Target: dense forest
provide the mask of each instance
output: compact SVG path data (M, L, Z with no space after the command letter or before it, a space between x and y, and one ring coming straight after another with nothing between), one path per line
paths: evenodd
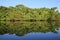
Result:
M56 7L50 8L44 8L46 7L40 8L30 8L25 6L21 4L19 5L14 6L16 7L9 6L11 7L0 6L0 20L57 20L57 16L59 20L59 17L60 16L59 13ZM59 15L59 16L58 16L58 15Z

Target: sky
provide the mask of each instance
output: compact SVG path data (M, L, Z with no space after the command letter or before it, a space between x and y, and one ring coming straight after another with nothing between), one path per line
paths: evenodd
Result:
M32 8L36 8L47 7L48 8L57 7L57 8L60 12L60 0L0 0L0 6L15 6L19 4L23 4L28 7Z

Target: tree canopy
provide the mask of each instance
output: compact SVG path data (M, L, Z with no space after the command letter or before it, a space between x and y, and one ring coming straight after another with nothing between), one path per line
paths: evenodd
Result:
M25 6L21 4L19 5L17 5L14 7L11 6L9 7L0 6L0 20L55 20L57 15L58 15L59 12L56 10L56 7L50 8L44 8L46 7L42 8L30 8Z

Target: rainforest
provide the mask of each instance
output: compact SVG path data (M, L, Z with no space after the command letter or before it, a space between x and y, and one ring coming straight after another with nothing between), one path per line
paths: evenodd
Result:
M45 20L43 21L50 20L56 20L54 21L59 20L60 20L59 17L60 17L59 10L58 12L57 7L47 8L46 7L40 8L31 8L24 6L26 5L20 4L13 7L13 6L6 7L4 6L0 6L0 20L12 21L13 20L22 21L26 20L24 21L40 21Z

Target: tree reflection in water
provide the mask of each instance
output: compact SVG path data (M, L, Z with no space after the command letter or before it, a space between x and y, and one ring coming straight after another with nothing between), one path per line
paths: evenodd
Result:
M35 32L47 33L48 32L59 33L55 30L59 30L60 25L60 21L51 21L53 22L49 21L51 22L43 21L31 22L20 22L22 21L18 22L20 21L13 22L1 21L0 22L0 35L7 34L7 33L12 34L16 34L18 36L22 36L28 33Z

